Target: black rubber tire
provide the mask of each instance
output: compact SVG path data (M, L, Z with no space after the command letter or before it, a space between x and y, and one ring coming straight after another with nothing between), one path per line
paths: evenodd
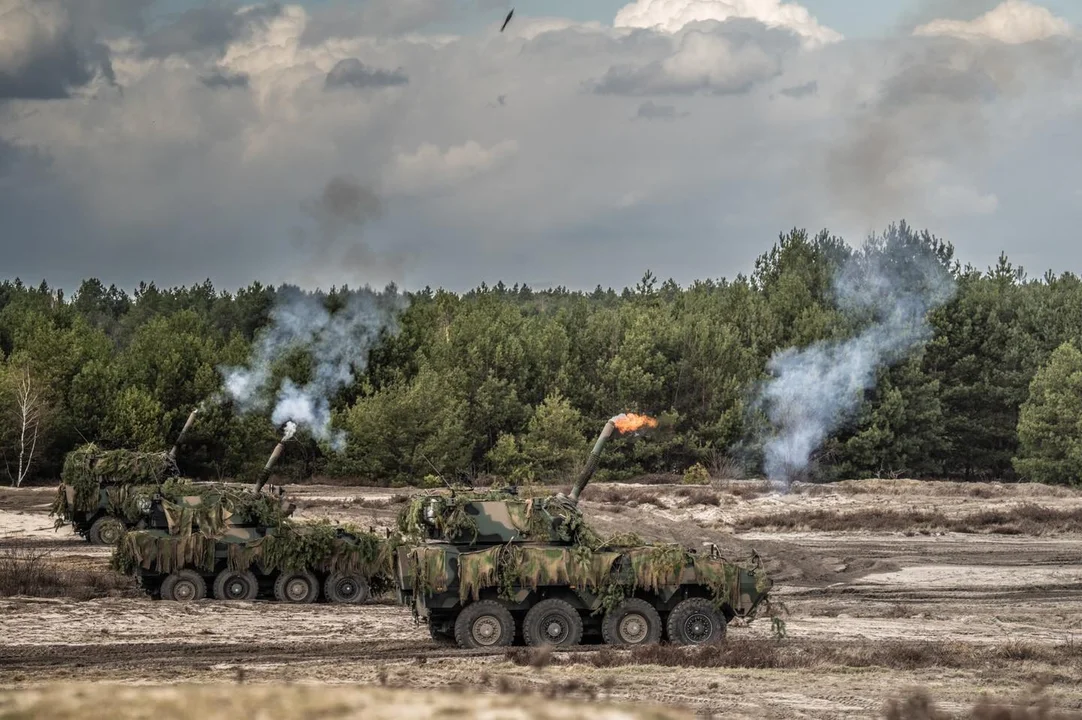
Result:
M90 543L94 545L115 545L126 529L124 523L120 520L111 516L103 516L95 520L88 531L87 538Z
M165 578L161 586L161 599L179 602L190 602L206 599L207 589L204 578L192 569L183 569L174 572Z
M275 583L274 592L276 600L293 604L307 604L315 602L319 595L320 587L318 580L314 574L306 569L301 571L285 571L280 574ZM307 586L301 595L301 582L305 583Z
M334 603L361 604L367 601L370 596L369 584L362 576L356 573L333 573L326 578L323 586L324 596L327 601Z
M602 624L602 635L605 643L611 645L648 645L660 642L664 628L660 615L654 607L644 600L636 598L627 598L619 603L614 609L606 614Z
M726 636L727 622L725 618L712 602L704 598L689 598L678 604L670 614L667 623L667 636L670 642L677 645L693 645L722 642Z
M528 610L522 624L523 638L527 646L535 646L550 645L560 647L574 646L581 643L583 632L583 623L578 611L569 603L561 599L549 598L539 602Z
M466 606L459 614L455 621L454 632L455 641L459 647L467 649L507 647L512 644L515 634L515 622L507 608L499 602L491 600L481 600ZM485 631L494 632L491 640Z
M232 570L225 568L216 576L213 586L213 594L216 599L231 601L251 601L256 599L259 589L258 581L254 573L249 570Z

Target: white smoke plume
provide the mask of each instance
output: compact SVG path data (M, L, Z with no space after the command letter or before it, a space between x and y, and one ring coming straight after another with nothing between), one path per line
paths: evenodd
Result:
M344 447L344 433L331 428L331 401L336 393L353 382L356 374L366 369L369 350L378 343L382 330L397 332L396 312L405 306L405 298L389 287L382 295L367 289L348 292L343 307L333 312L327 311L322 294L306 294L294 288L282 288L270 316L270 321L256 339L248 367L223 367L224 391L242 412L264 412L270 407L272 421L277 425L289 421L308 428L317 439L326 441L338 452ZM273 378L273 363L298 346L304 348L311 358L310 380L303 384L287 376L276 389L269 386Z
M845 341L822 341L801 349L789 348L773 355L767 367L773 377L764 384L754 406L765 410L773 431L764 444L764 469L770 481L787 483L807 470L812 454L860 405L864 391L875 386L877 368L896 363L931 337L933 331L927 319L928 312L948 301L956 289L949 272L935 254L904 226L890 229L885 239L872 238L860 252L856 252L837 273L833 284L838 308L849 317L862 322L862 331Z

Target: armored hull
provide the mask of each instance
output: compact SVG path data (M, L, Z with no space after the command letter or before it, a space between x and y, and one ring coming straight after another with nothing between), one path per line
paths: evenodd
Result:
M416 619L428 625L432 637L470 648L509 646L517 642L529 645L574 645L592 639L615 645L639 645L667 640L679 644L699 644L722 640L733 617L753 618L772 585L757 554L742 563L722 559L715 546L705 553L673 544L652 544L630 535L603 539L586 525L573 499L560 495L544 498L520 499L513 493L426 495L414 499L400 516L400 529L414 542L397 548L395 570L400 602L411 607Z
M266 516L274 499L267 497L268 504L260 514L237 515L208 508L175 505L167 510L167 527L126 532L118 544L111 561L114 569L137 577L141 586L150 596L167 600L188 601L204 599L235 600L273 599L284 602L308 603L323 599L331 602L362 603L391 586L392 547L387 540L352 527L320 522L300 522L281 516L274 520Z

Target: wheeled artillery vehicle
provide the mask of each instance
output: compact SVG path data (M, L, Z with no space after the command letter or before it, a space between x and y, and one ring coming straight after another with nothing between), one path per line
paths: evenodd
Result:
M580 495L596 471L601 450L614 431L631 432L650 419L635 415L619 415L607 421L569 495L523 498L513 490L422 495L412 499L399 516L399 528L407 541L397 548L395 570L400 602L411 607L416 620L427 624L433 639L456 642L462 648L493 648L522 642L528 645L575 645L592 636L613 645L642 645L666 640L678 644L701 644L723 640L729 622L736 617L752 619L764 603L772 584L757 553L743 563L724 559L713 544L706 553L676 544L647 543L634 536L603 538L589 527L577 505Z

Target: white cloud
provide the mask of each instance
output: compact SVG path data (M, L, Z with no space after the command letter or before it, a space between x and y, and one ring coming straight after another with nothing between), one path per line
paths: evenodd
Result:
M1022 0L1005 0L997 7L970 21L946 19L937 19L916 28L914 34L920 36L949 36L967 40L992 40L1010 44L1022 44L1070 34L1071 28L1067 21L1052 14L1047 8Z
M980 238L955 244L961 257L984 265L1010 245L1016 228L1051 223L1047 209L1015 197L1042 198L1072 187L1082 106L1057 49L940 39L844 40L810 50L800 42L818 32L770 13L790 6L735 1L722 4L745 21L677 16L692 3L670 3L671 22L653 31L630 14L663 5L629 4L616 27L523 15L501 33L490 24L471 36L432 35L415 28L393 36L347 23L349 4L340 5L333 34L311 32L324 6L286 6L246 24L231 20L210 51L147 53L148 36L134 32L109 40L109 59L120 88L91 81L69 100L0 102L0 217L5 218L5 272L70 287L87 274L130 287L141 279L166 284L211 280L230 287L251 282L398 283L463 288L485 281L562 283L574 287L634 283L646 268L681 281L746 271L779 232L794 226L849 231L833 222L842 217L862 232L904 217L950 239ZM304 210L338 179L347 177L379 198L379 217L332 226ZM363 80L327 90L327 73L352 58ZM1082 251L1041 250L1051 265L1082 261ZM1065 233L1082 219L1069 202L1055 214ZM203 80L216 75L248 80L209 88ZM364 83L380 70L407 81Z
M486 148L473 140L443 149L432 143L424 143L412 152L397 152L392 160L387 176L387 189L393 193L412 194L441 190L476 177L481 174L496 169L515 155L518 149L517 143L512 140L503 141Z
M635 0L618 11L614 21L615 27L652 28L674 33L692 22L713 20L724 21L733 18L757 20L772 28L784 28L800 35L813 44L830 43L843 39L841 34L820 24L805 7L796 3L777 0Z
M616 66L610 69L595 86L597 92L605 94L646 95L693 94L699 91L721 95L742 93L780 73L781 69L779 52L765 47L758 39L746 37L729 37L717 32L693 29L681 31L676 49L667 58L642 66Z

